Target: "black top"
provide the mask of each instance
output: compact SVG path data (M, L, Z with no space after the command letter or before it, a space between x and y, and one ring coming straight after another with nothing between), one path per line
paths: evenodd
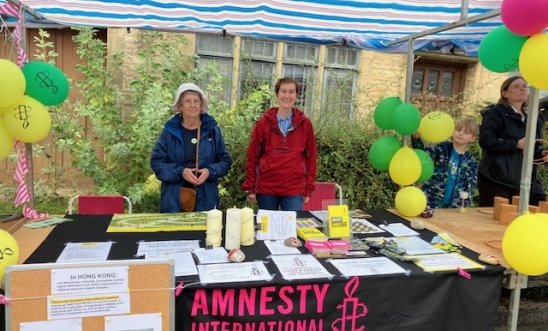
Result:
M182 134L184 141L184 167L187 168L191 168L191 169L196 167L196 157L197 135L198 129L193 129L193 130L182 127ZM185 180L183 180L183 187L193 187L193 185Z

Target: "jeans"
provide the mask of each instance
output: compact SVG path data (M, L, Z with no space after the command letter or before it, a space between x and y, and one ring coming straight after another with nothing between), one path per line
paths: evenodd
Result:
M280 196L260 194L256 194L256 198L260 209L269 210L297 211L301 211L303 207L303 196Z

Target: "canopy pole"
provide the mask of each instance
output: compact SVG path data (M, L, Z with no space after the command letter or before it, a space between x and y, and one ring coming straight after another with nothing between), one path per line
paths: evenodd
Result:
M25 154L27 162L28 170L25 180L26 181L29 197L29 206L31 209L35 209L34 181L33 170L34 170L33 163L33 147L32 143L25 143ZM26 21L24 13L21 16L22 21L21 46L27 52L27 44L26 46L27 36L28 32L26 26Z
M524 213L528 210L532 177L532 168L534 155L538 115L539 97L539 90L531 86L528 104L528 109L526 129L525 146L522 163L520 189L520 196L518 214L520 215Z
M408 42L407 55L407 60L405 89L404 102L409 103L411 99L411 90L413 74L414 64L414 52L415 40L411 38ZM409 135L404 135L402 139L402 146L411 146L411 140Z
M34 183L33 176L33 148L32 143L25 143L25 155L27 163L28 171L25 177L29 198L28 207L35 209ZM21 46L26 52L27 48L26 44L27 36L28 30L27 32L26 23L25 12L29 12L29 13L37 18L40 18L40 16L26 6L24 6L17 0L8 0L23 10L21 17Z
M469 1L467 0L462 0L461 3L461 20L463 20L467 18L468 14L468 7Z
M425 30L421 32L417 33L384 43L384 45L389 46L403 42L407 40L414 39L425 36L432 35L436 33L449 30L476 22L491 18L500 15L500 8L482 14L469 17L460 20L455 22L443 25L439 27L434 28Z
M414 52L415 40L411 38L408 42L407 57L406 78L405 89L404 102L410 102L411 96L411 92L412 80L414 65Z

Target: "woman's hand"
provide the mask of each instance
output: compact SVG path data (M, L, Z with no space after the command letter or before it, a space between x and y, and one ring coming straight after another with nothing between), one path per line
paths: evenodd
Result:
M309 196L305 196L303 202L304 203L308 203L310 199L310 197Z
M525 138L522 138L518 140L516 148L519 149L524 150L525 146Z
M188 182L194 185L199 185L198 183L199 179L195 174L196 169L194 168L184 168L182 176Z
M202 168L204 169L199 169L198 172L197 184L195 185L200 185L204 183L209 177L209 169L207 168Z
M542 158L540 159L542 163L548 163L548 150L543 150L542 153Z
M248 201L253 203L257 203L256 194L252 193L248 193L250 194L247 194L247 199Z

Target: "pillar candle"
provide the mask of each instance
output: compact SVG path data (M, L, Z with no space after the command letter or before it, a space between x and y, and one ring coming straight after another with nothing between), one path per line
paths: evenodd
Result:
M210 245L214 247L220 247L222 239L222 211L215 209L213 209L207 212L207 219L206 228L207 226L206 235L206 245Z
M240 249L241 224L241 212L239 208L228 208L226 214L226 219L225 242L225 249L229 250L236 249Z
M247 207L241 208L241 245L246 246L250 246L254 244L254 230L253 209Z

